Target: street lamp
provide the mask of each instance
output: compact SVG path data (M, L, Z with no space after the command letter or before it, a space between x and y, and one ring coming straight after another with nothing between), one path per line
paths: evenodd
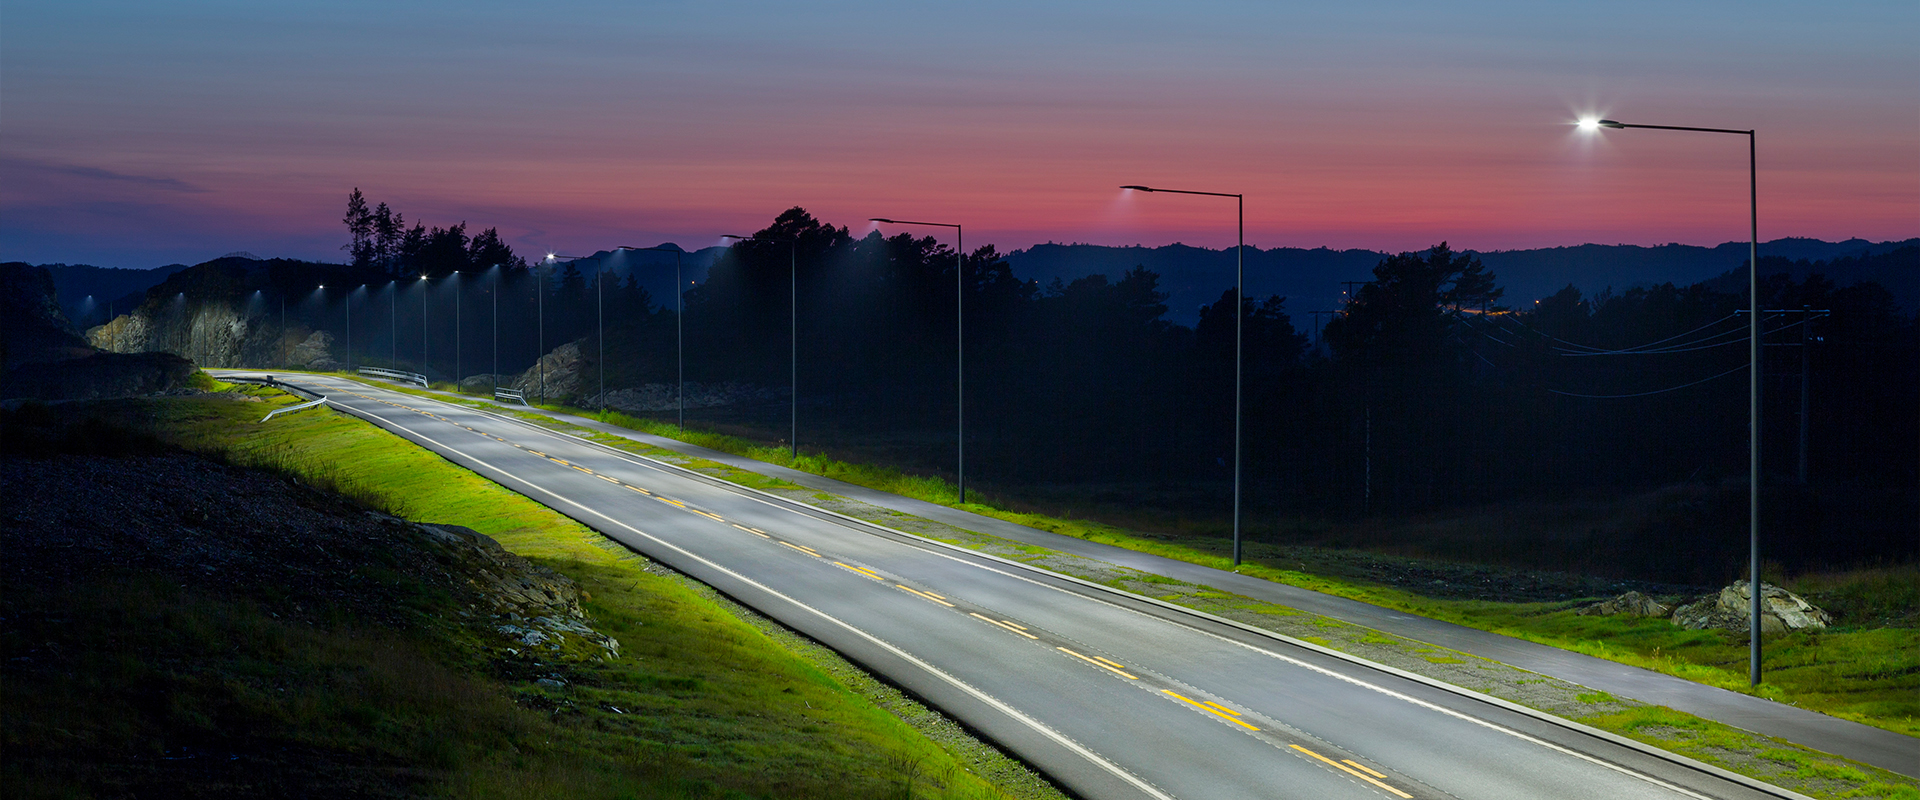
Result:
M421 373L424 379L428 371L428 298L430 286L427 274L421 274L420 279L420 284L422 288L422 332L423 330Z
M963 505L966 501L964 478L964 257L963 233L961 224L896 220L884 218L870 218L873 223L950 227L956 230L956 312L957 436L957 474L958 502Z
M789 240L790 250L790 422L791 429L790 440L790 451L793 458L797 461L797 237ZM722 238L729 238L741 241L748 241L751 237L736 235L722 235Z
M565 259L570 261L589 260L596 262L596 315L597 333L596 337L598 353L596 369L598 376L600 403L605 406L604 361L604 285L605 275L599 269L600 256L558 256L549 252L546 260Z
M683 299L684 287L681 274L681 257L684 251L679 248L619 246L614 250L672 252L675 256L676 335L678 395L678 428L685 431L684 418L685 408L684 385L684 318Z
M1749 336L1749 518L1750 640L1749 667L1750 685L1758 685L1761 679L1761 565L1759 552L1760 490L1760 369L1761 325L1757 273L1757 159L1755 131L1699 127L1629 124L1606 119L1588 119L1579 120L1578 126L1585 131L1596 132L1602 129L1630 129L1634 128L1743 135L1749 139L1750 255L1749 262L1750 325Z
M1244 321L1244 199L1242 194L1165 189L1137 185L1127 185L1120 188L1127 190L1235 198L1238 210L1237 223L1239 239L1236 250L1235 329L1235 393L1233 508L1232 535L1232 564L1238 566L1242 560L1241 518L1242 468L1243 329Z

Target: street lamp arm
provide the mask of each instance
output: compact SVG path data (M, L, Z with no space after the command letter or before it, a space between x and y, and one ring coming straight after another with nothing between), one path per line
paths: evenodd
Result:
M1720 133L1753 136L1756 131L1752 130L1724 129L1717 128L1619 123L1611 120L1599 120L1596 124L1601 127L1620 129L1636 128Z
M959 224L932 222L899 220L880 218L870 218L871 222L908 225L918 225L947 227L959 229L963 226Z
M1244 194L1184 190L1148 187L1139 185L1128 185L1120 187L1121 189L1151 192L1170 193L1236 198L1243 199Z

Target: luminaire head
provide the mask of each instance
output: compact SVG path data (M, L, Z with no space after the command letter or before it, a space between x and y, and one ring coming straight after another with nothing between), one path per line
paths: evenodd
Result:
M1582 130L1591 132L1596 131L1602 128L1621 129L1626 128L1626 124L1611 120L1603 119L1588 118L1578 121L1578 127Z
M1138 185L1125 185L1120 187L1124 190L1133 190L1149 192L1158 191L1150 187Z

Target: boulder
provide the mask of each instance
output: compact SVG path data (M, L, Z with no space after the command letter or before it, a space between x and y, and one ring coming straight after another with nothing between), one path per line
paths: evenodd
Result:
M1749 610L1751 598L1749 582L1742 580L1722 589L1719 593L1676 608L1672 614L1672 623L1683 628L1696 630L1717 629L1744 631L1750 628ZM1831 623L1830 615L1802 598L1776 586L1761 583L1762 632L1779 632L1808 629L1823 629Z
M516 376L508 375L496 375L483 373L466 377L460 380L458 384L462 390L476 392L490 390L496 386L506 388L512 388Z
M593 375L591 359L584 353L585 338L559 346L540 358L536 364L513 379L510 388L522 391L528 399L540 398L544 399L565 398L580 395Z
M316 362L333 360L330 355L334 339L328 331L314 331L303 341L291 349L286 361L291 366L320 368L315 366Z
M1638 591L1630 591L1614 598L1580 608L1575 612L1581 615L1625 615L1647 617L1666 617L1673 609Z

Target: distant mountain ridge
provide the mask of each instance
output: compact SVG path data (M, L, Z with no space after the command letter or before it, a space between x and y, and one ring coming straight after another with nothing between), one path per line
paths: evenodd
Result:
M1521 307L1572 284L1588 296L1611 288L1617 292L1634 286L1667 283L1689 285L1713 279L1745 264L1748 242L1731 242L1713 247L1673 244L1654 246L1589 244L1520 250L1473 251L1497 277L1508 305ZM1046 243L1010 253L1006 256L1017 278L1038 281L1043 288L1056 278L1065 283L1086 275L1103 274L1114 280L1137 265L1159 273L1172 321L1192 325L1200 305L1216 301L1234 283L1234 250L1216 250L1179 244L1157 247ZM1389 254L1382 251L1248 247L1244 257L1248 296L1285 295L1289 312L1302 327L1308 312L1338 309L1346 281L1368 281L1373 267ZM1876 243L1857 238L1835 243L1805 238L1784 238L1760 244L1760 255L1798 261L1826 261L1865 254L1878 255L1920 245L1920 238ZM1827 276L1843 286L1869 279L1888 285L1910 313L1920 301L1920 268L1887 273Z
M106 321L110 307L117 313L126 313L142 301L145 290L160 283L173 274L189 267L185 264L173 264L146 270L102 267L80 264L49 264L42 266L51 274L60 308L77 325L83 328Z

